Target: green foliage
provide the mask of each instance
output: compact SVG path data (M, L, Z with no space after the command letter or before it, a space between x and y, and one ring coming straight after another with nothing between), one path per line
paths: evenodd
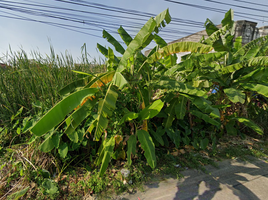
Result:
M267 57L266 39L243 46L240 39L233 40L234 32L233 11L228 11L222 21L222 28L218 28L208 19L205 24L208 38L199 43L193 42L183 42L168 44L157 33L172 20L167 9L154 18L149 19L133 39L123 27L119 27L118 32L126 46L126 48L109 33L104 30L103 37L111 44L111 48L97 45L100 52L107 58L106 63L107 70L100 73L93 73L89 70L84 72L77 69L71 68L76 76L68 84L64 83L57 98L50 106L46 106L44 101L34 101L30 109L34 108L35 117L29 118L23 118L26 108L16 109L10 116L10 126L19 135L26 133L32 137L27 144L37 144L42 152L50 153L60 175L77 157L90 160L87 168L93 169L99 168L98 176L104 176L110 164L126 159L129 167L138 160L145 160L152 169L156 168L157 164L156 148L163 147L179 149L186 145L197 150L215 149L217 140L225 134L243 136L248 127L260 135L264 131L250 119L255 111L251 112L256 106L256 97L267 97ZM39 181L44 193L55 197L59 194L59 189L56 183L52 181L51 177L46 175ZM98 178L94 176L92 183L83 183L96 191L102 190L106 186L98 182ZM142 50L154 40L157 44L148 56L143 55ZM177 54L181 52L191 52L182 58L182 62L176 64ZM9 128L3 127L0 134L8 135ZM117 52L123 56L117 57ZM56 65L55 60L51 63Z

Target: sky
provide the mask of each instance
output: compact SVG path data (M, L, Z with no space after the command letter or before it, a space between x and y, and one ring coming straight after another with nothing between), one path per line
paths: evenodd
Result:
M78 63L81 57L81 47L85 44L91 60L103 58L96 48L98 43L106 47L113 47L102 36L102 30L105 29L118 40L122 41L117 33L117 29L122 25L133 38L150 17L151 18L168 8L173 21L160 31L160 35L168 42L184 37L204 29L203 25L207 18L211 20L216 24L220 24L225 12L232 8L235 14L235 20L245 20L257 22L259 27L268 25L268 4L267 0L255 0L254 2L249 0L225 0L223 4L221 0L114 0L11 0L0 0L0 57L4 57L10 49L16 52L22 49L31 57L30 52L34 51L38 52L44 56L50 55L50 46L52 45L56 54L65 54L67 51ZM153 47L152 43L147 49Z

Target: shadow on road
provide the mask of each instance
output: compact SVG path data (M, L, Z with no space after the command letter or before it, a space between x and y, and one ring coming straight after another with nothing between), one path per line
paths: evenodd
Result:
M207 167L209 174L205 174L201 172L191 171L193 170L183 172L184 177L184 181L179 181L177 185L178 189L177 193L175 195L174 200L191 199L205 200L216 199L240 199L247 200L268 199L268 163L261 160L252 159L246 162L239 160L227 160L219 163L219 168Z

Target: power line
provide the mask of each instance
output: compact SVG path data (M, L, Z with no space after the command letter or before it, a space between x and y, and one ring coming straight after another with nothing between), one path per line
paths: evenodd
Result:
M165 1L177 4L179 4L183 5L197 8L205 10L207 10L220 13L226 13L227 11L227 10L215 8L206 6L202 6L194 4L185 3L172 0L163 0ZM252 14L240 12L236 12L235 15L241 17L257 21L261 20L259 19L253 18L251 17L247 17L250 16L254 16L263 17L263 16ZM240 14L237 14L238 13Z

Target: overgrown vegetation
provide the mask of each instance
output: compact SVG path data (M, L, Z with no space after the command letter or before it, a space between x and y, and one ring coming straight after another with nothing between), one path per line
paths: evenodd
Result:
M2 163L0 176L1 180L0 195L13 199L24 198L55 199L65 196L68 192L70 199L79 199L83 196L95 194L111 188L119 192L136 186L146 177L146 173L156 174L174 172L179 178L179 172L187 167L191 167L203 169L202 165L211 164L217 156L230 158L243 155L265 156L261 146L244 146L240 144L234 147L237 151L232 150L233 145L224 149L222 156L218 151L223 139L229 138L225 144L234 137L246 138L250 135L256 137L267 133L267 102L268 92L267 77L267 37L263 37L243 46L240 38L234 38L233 10L228 11L222 21L222 28L218 29L209 19L204 23L209 37L198 42L183 42L168 44L156 33L172 20L167 10L150 19L133 39L121 26L118 30L126 48L104 29L103 36L122 57L117 57L112 49L97 45L98 49L107 59L105 66L89 63L85 51L80 65L75 64L70 56L56 56L53 51L51 56L45 59L36 53L34 60L29 60L24 52L13 54L7 69L1 70L1 109L1 121L0 139L2 146L0 150ZM147 57L140 51L153 41L157 44ZM178 64L176 54L181 52L192 52L182 58L182 62ZM266 142L258 144L266 146Z

